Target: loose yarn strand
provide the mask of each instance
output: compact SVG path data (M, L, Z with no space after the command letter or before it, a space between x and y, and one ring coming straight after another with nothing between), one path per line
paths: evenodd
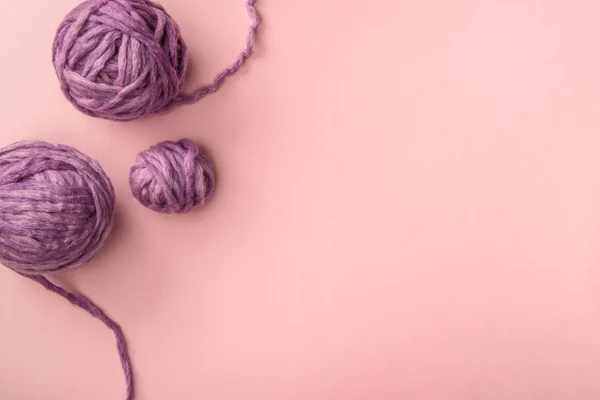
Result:
M120 326L108 316L90 300L83 296L69 292L62 288L53 284L46 278L40 275L29 275L21 273L21 275L39 283L48 290L61 296L67 300L73 305L84 310L91 315L104 323L108 328L112 330L116 339L119 356L127 387L127 395L126 400L134 400L134 387L131 363L127 348L125 337Z
M173 101L172 106L175 106L194 103L206 96L219 90L226 79L231 76L237 73L240 68L245 62L254 53L254 46L262 18L256 7L256 0L247 0L246 5L249 14L252 21L246 41L246 47L231 65L217 75L212 83L198 89L189 95L181 94Z

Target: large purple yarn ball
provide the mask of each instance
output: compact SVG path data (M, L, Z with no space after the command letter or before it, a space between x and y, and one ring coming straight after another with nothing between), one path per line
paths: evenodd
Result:
M16 143L0 149L0 263L20 273L33 275L71 269L80 265L91 259L106 240L111 230L114 212L115 198L114 190L110 180L96 161L69 146L52 144L38 141Z
M153 210L164 213L182 213L189 212L192 208L203 205L213 192L215 176L213 165L209 158L202 153L196 144L189 140L185 139L176 142L170 141L162 142L138 154L135 164L130 169L130 187L135 198L139 200L141 204Z
M58 28L53 46L53 63L63 91L68 99L81 111L91 116L120 121L132 120L142 116L165 111L173 104L183 86L187 63L187 52L177 24L161 6L146 0L87 0L76 7L68 14Z

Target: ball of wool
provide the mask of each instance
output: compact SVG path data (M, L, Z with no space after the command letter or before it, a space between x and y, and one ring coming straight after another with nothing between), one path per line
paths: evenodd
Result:
M131 120L142 116L167 110L173 103L182 88L187 65L186 47L177 24L162 7L147 0L87 0L76 7L68 14L58 28L53 46L53 63L63 91L69 100L80 110L92 116L115 120Z
M34 141L16 143L0 149L0 263L22 274L32 275L71 269L90 260L105 241L111 231L115 200L114 190L110 180L96 161L69 146Z
M141 204L155 211L166 213L181 213L188 212L194 207L203 205L213 191L215 174L211 161L201 152L196 144L189 140L185 139L176 142L170 141L165 141L138 154L135 164L130 169L130 187L135 198L139 200Z

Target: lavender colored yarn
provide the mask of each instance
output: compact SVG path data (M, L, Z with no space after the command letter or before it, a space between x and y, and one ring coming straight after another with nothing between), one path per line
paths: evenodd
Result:
M63 91L68 99L81 111L91 116L114 120L127 121L151 114L164 112L177 105L192 103L219 89L227 77L236 73L242 65L253 53L254 43L261 18L255 6L256 0L246 0L246 5L252 21L246 47L233 63L218 75L212 83L198 89L190 95L181 94L187 67L187 47L181 36L179 27L163 7L148 0L86 0L68 14L58 28L53 46L53 63Z
M139 200L141 204L155 211L166 213L183 213L188 212L194 207L203 205L213 191L215 175L212 163L205 155L201 153L197 145L190 140L184 139L176 142L170 141L162 142L138 154L135 164L130 169L130 187L135 198Z
M102 245L111 231L115 197L112 184L97 162L71 147L40 142L20 142L0 149L0 263L16 271L28 274L46 273L74 268L90 260Z
M0 149L0 263L39 283L49 290L60 295L76 306L102 321L115 335L121 362L127 382L127 400L133 399L133 380L124 336L120 327L99 308L83 295L71 293L51 283L43 274L72 269L90 260L102 246L111 232L115 201L114 189L109 179L96 161L68 146L36 141L16 143Z

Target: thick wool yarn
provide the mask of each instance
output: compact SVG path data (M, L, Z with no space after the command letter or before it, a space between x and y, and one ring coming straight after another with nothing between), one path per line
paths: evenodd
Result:
M115 198L112 184L98 163L71 147L40 142L20 142L0 149L0 263L18 272L35 274L59 271L74 268L90 260L111 232Z
M99 319L114 332L122 365L127 383L127 400L133 399L133 385L131 367L124 336L120 327L99 308L83 295L71 293L51 283L43 274L72 269L90 260L102 246L111 231L115 204L115 194L110 180L96 161L69 146L52 144L38 141L16 143L0 149L0 263L22 275L39 283L49 290L60 295L73 304Z
M170 141L162 142L138 154L135 164L130 169L130 187L135 198L139 200L141 204L155 211L166 213L183 213L188 212L194 207L204 205L214 188L215 175L213 165L207 156L202 153L196 144L189 140L185 139L176 142Z
M245 0L252 22L246 47L233 63L218 75L212 83L188 95L181 94L187 67L187 49L176 23L163 7L148 0L87 0L76 7L68 14L58 28L53 46L53 63L63 91L68 99L82 112L95 117L125 121L151 114L164 112L177 105L195 102L206 95L218 90L227 77L236 73L241 66L252 54L260 18L255 6L255 0Z

